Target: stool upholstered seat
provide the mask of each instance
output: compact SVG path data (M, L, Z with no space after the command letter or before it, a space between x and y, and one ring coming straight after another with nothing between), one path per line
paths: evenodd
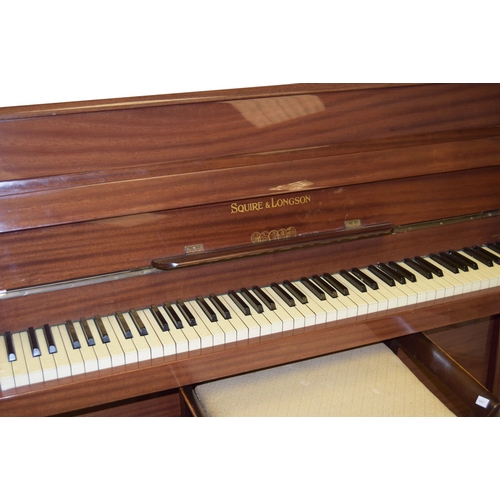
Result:
M424 386L404 363L383 343L368 346L306 360L198 385L194 390L194 395L208 416L375 416L432 416L449 417L455 415Z

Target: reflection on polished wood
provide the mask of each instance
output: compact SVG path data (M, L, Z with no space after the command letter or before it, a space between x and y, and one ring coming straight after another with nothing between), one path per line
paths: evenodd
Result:
M0 332L13 332L121 311L255 286L358 267L500 240L500 127L500 85L469 84L395 85L321 85L298 85L0 109L0 291ZM452 324L481 325L481 331L490 331L500 308L500 289L496 288L246 341L26 387L1 392L0 415L117 414L178 413L177 391L178 387L394 338L416 332L433 330L449 351L455 351L465 366L468 360L459 347L464 337ZM484 384L489 376L483 365L497 366L488 341L484 357L470 365ZM206 264L161 271L159 262L175 262L179 260ZM488 383L499 394L497 371Z

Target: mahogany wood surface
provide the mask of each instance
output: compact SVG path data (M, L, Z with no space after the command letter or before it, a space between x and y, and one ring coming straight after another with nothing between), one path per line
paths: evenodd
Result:
M12 298L0 297L0 332L19 330L157 304L283 280L404 258L500 240L500 194L500 85L464 84L378 85L298 85L0 109L0 292L150 267L152 260L183 254L186 246L203 244L205 251L230 249L265 239L270 234L310 235L344 229L344 223L359 220L362 226L389 224L397 230L392 234L216 263ZM126 414L128 402L140 414L146 412L149 399L153 413L176 414L176 387L359 346L423 330L434 329L499 314L499 289L432 303L249 342L71 379L0 394L0 415L49 415L65 413Z

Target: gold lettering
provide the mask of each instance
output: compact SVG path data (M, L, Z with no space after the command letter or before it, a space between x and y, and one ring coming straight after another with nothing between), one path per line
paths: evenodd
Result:
M264 201L241 203L232 203L230 206L230 213L232 214L259 211L266 209L271 209L306 204L311 203L311 195L303 195L301 196L297 196L285 198L271 198L270 201L262 202Z

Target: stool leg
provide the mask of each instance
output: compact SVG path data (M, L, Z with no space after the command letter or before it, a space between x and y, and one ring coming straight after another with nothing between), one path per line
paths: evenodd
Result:
M191 386L179 387L180 404L181 408L181 416L186 417L203 417L207 416L202 408L201 408L196 399L193 392L193 388Z

